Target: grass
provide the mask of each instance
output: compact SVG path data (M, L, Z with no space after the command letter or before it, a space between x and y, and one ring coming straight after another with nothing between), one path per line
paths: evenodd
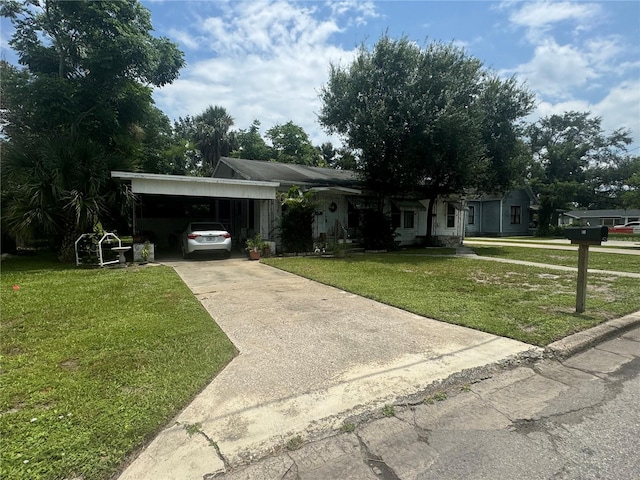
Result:
M269 265L424 316L481 330L533 344L543 346L570 334L640 309L640 282L636 279L590 274L587 301L587 313L575 314L576 273L546 270L541 268L463 258L436 256L411 256L395 254L375 254L336 259L326 259L310 257L295 257L262 259Z
M431 247L427 248L423 247L409 247L407 248L403 248L393 253L401 254L405 254L414 255L418 254L423 255L456 255L456 248L435 247Z
M448 394L446 392L442 391L441 392L437 392L432 395L426 397L423 402L426 404L432 404L435 402L441 402L447 399L448 398Z
M292 451L298 450L302 447L304 442L303 443L302 437L298 435L298 436L292 438L287 441L286 446L287 450Z
M80 478L87 480L111 478L126 457L146 442L191 400L235 355L235 348L171 268L161 266L119 269L80 269L39 257L6 259L2 263L2 319L1 332L2 390L0 394L1 477L18 480Z
M615 240L633 242L640 242L640 234L618 233L612 233L612 230L609 230L609 239L611 240Z
M395 407L392 405L386 405L382 408L381 412L384 417L391 417L395 416Z
M578 250L559 250L523 247L501 246L472 246L473 251L478 255L528 261L547 264L568 266L577 268L578 262ZM588 268L593 269L626 272L640 273L640 255L633 255L597 252L589 251L589 259Z

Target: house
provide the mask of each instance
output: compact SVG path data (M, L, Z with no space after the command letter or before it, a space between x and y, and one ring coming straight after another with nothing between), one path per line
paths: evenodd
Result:
M465 236L515 236L532 235L536 228L534 216L538 208L532 190L528 187L511 190L503 194L471 196L467 197L466 203Z
M322 242L357 236L361 212L375 207L375 198L364 189L364 183L354 171L280 163L222 157L212 175L217 178L238 179L249 181L274 181L279 183L278 191L284 192L294 185L314 192L318 207L313 227L314 237ZM396 228L396 240L401 245L413 245L420 242L427 234L427 200L391 199L386 202L385 209L391 216L392 225ZM435 220L433 224L433 234L441 244L460 245L463 233L464 208L458 199L438 199L435 210Z
M225 225L235 242L242 246L245 239L259 232L264 238L274 242L278 241L277 227L280 208L276 194L287 191L294 185L305 191L313 191L318 205L313 226L314 239L319 243L357 237L362 211L375 207L375 197L364 189L364 184L354 171L223 157L217 165L211 178L112 171L112 176L125 183L139 201L132 212L132 225L134 232L142 232L161 248L173 248L182 229L189 219L213 219ZM426 236L427 222L427 200L389 199L385 204L385 209L390 215L397 234L396 240L402 245L414 245ZM460 245L464 233L464 204L459 198L437 199L432 235L444 245Z
M640 209L609 209L605 210L577 210L565 212L560 214L558 222L560 226L564 226L573 224L584 225L588 224L594 226L601 225L610 227L618 225L623 225L629 222L640 220Z

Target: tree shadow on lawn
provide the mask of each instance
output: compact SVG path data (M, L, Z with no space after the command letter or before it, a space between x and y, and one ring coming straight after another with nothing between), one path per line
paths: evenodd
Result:
M74 263L64 263L59 261L55 252L38 252L32 255L18 255L8 257L1 262L1 268L3 273L27 272L34 273L40 271L44 272L51 271L58 271L71 270L77 268Z
M478 247L475 246L471 248L477 255L482 256L504 256L504 247L484 247L486 246Z

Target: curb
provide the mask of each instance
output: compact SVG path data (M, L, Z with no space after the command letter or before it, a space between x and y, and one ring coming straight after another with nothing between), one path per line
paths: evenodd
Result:
M640 311L600 324L590 329L574 334L552 343L547 346L544 351L545 358L553 358L564 359L581 352L593 346L611 338L618 336L640 325Z

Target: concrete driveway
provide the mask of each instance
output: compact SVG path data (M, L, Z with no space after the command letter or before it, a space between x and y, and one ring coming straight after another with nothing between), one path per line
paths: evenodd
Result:
M520 342L425 318L260 264L242 259L169 262L241 352L140 455L123 473L119 479L200 479L271 451L299 434L304 437L327 428L338 428L348 416L377 409L398 398L420 391L435 382L465 369L487 365L535 348Z

